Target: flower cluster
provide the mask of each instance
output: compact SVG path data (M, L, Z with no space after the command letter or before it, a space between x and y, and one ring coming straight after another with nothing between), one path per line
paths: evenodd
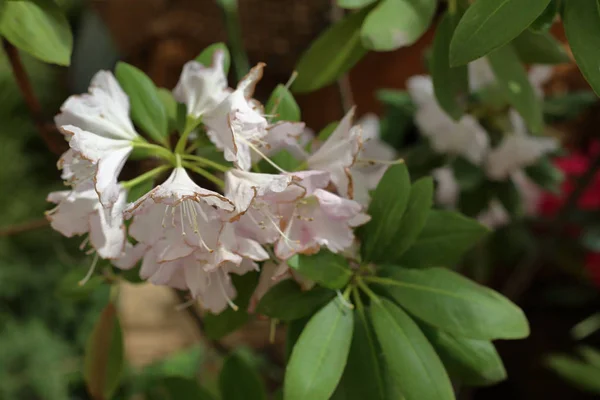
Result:
M208 310L217 313L234 304L236 293L229 274L242 274L265 265L258 291L264 293L268 286L288 273L286 259L298 253L311 254L324 247L335 253L350 250L355 239L353 228L370 220L364 211L370 194L385 170L385 164L375 160L391 161L396 154L377 139L377 121L368 120L366 131L353 124L354 110L349 111L328 139L320 143L313 139L311 155L298 140L305 130L304 123L284 122L271 123L261 104L253 98L254 88L262 76L263 64L255 66L235 89L229 88L223 66L224 53L216 50L210 67L192 60L184 66L179 82L173 91L173 98L187 107L187 123L173 151L168 147L149 142L137 132L131 120L128 96L110 72L100 71L92 80L88 94L69 97L55 121L71 147L57 163L70 190L51 193L47 199L58 205L47 214L53 228L68 237L88 234L84 244L95 257L110 260L117 268L130 269L141 261L140 276L152 283L189 291ZM163 164L131 181L119 182L119 176L132 151L139 147ZM193 136L208 139L234 167L191 153ZM126 200L128 189L172 169L166 180L128 205ZM286 172L267 157L282 148L301 158L301 169ZM221 193L199 186L191 177L200 174L220 186ZM253 167L263 158L277 169L278 173L260 173Z
M462 157L473 165L483 170L489 181L498 181L512 180L525 199L526 209L533 208L538 191L524 174L523 169L536 163L541 157L558 149L558 142L553 138L530 135L522 118L514 109L508 110L506 127L499 140L493 145L489 133L475 116L468 114L463 115L458 121L453 120L439 105L435 97L432 80L427 76L414 76L407 83L408 90L417 107L415 121L422 135L426 137L433 151L446 155ZM451 167L441 167L432 172L438 184L436 199L439 204L448 207L455 207L458 201L459 187ZM478 92L494 84L495 79L487 60L480 59L469 64L469 84L471 92ZM478 217L481 222L491 227L501 226L509 222L509 215L498 200L492 199L487 210L483 211ZM530 70L529 79L539 97L543 94L541 86L549 76L551 69L547 67L535 66Z

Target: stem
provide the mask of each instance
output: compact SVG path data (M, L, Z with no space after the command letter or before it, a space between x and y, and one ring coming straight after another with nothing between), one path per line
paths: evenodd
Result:
M128 181L122 183L122 186L127 189L135 186L171 168L171 166L167 165L163 165L148 171L141 175L135 178Z
M42 108L35 94L30 81L23 65L21 59L18 49L5 39L2 39L2 44L10 63L14 77L38 132L50 151L56 154L62 154L67 148L66 143L62 139L54 124L49 123L43 116Z
M238 11L238 4L237 0L218 0L219 5L222 7L223 13L223 17L228 37L229 46L231 51L233 67L235 71L235 75L238 82L247 74L250 68L248 59L244 49L242 35L241 26Z
M223 180L222 180L206 170L188 162L185 161L181 163L184 167L189 169L195 172L209 180L222 189L223 189L225 185Z
M49 221L45 218L34 220L23 223L0 228L0 237L4 237L18 234L45 227L49 225Z
M360 313L363 313L364 309L364 306L360 297L360 293L357 287L355 285L352 289L352 294L354 301L355 304L357 308Z
M154 150L156 153L156 155L170 162L174 165L175 163L175 155L165 148L155 144L139 141L137 140L132 142L134 148L144 148Z
M206 158L194 155L188 154L183 154L182 153L181 158L189 160L195 161L204 165L215 169L221 172L226 172L230 170L231 168L227 166L218 163Z
M356 280L357 283L359 288L363 290L369 297L371 300L377 304L380 304L381 302L379 298L368 286L363 280L363 279L359 277Z
M196 119L188 117L184 131L176 144L175 149L175 153L179 153L181 154L185 153L185 147L187 143L188 138L191 133L199 124L201 120L200 118Z
M350 80L348 74L344 74L336 81L336 85L339 93L340 99L340 103L343 114L344 115L351 109L354 103L352 90ZM331 21L335 23L342 19L344 15L344 11L337 5L337 0L331 0Z

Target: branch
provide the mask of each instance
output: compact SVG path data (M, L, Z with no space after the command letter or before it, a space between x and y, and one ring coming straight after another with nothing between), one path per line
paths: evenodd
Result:
M54 124L47 122L43 115L42 108L33 90L31 83L22 63L18 49L5 39L2 39L2 44L10 62L14 77L27 106L34 123L41 137L50 151L56 154L62 154L66 149L66 147L59 133ZM57 137L62 140L56 141Z
M5 237L18 234L37 229L45 227L50 223L46 218L42 218L36 220L30 221L20 224L13 225L2 228L0 228L0 237Z

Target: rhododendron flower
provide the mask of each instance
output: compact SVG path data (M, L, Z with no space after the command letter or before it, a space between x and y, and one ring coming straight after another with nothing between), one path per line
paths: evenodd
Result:
M330 172L331 180L337 188L339 194L344 197L352 198L354 193L351 169L355 162L362 145L362 129L358 126L353 126L354 107L345 116L330 136L320 147L316 152L309 156L307 163L308 167L315 170Z
M534 164L543 156L557 149L558 145L557 139L546 137L537 137L528 135L527 130L521 117L513 110L511 110L510 116L513 127L513 133L505 135L501 143L496 147L491 150L487 157L486 164L486 172L489 178L495 180L504 180L517 171L523 168Z
M432 175L436 183L435 198L437 204L446 207L454 208L457 204L460 191L460 188L451 168L447 167L442 167L432 171Z
M476 92L497 82L496 78L487 58L483 57L468 64L469 87L471 92ZM547 65L534 65L529 69L528 74L529 81L534 90L539 97L543 97L543 86L548 80L552 76L553 68Z
M301 137L306 131L305 124L300 122L293 122L281 121L267 127L267 133L259 147L259 149L263 156L266 155L276 154L280 151L285 150L298 159L305 160L308 156L301 143ZM254 152L252 155L253 161L259 160L260 154Z
M466 114L457 122L453 120L438 104L434 95L432 79L427 76L414 76L407 81L408 90L417 107L415 118L416 123L423 135L428 138L432 149L438 153L458 155L462 156L475 165L480 165L483 161L489 147L489 141L487 133L473 116Z
M93 77L88 94L69 97L61 108L61 113L55 117L55 122L60 129L68 138L70 147L74 151L65 155L61 164L69 169L67 173L69 181L76 182L86 180L90 172L90 165L94 165L93 177L96 191L100 197L100 202L107 207L113 205L118 199L120 190L117 184L117 179L125 162L133 148L133 141L139 138L129 117L129 100L112 74L107 71L100 71ZM81 163L82 159L91 163L84 168L73 168L73 162Z
M498 228L507 225L510 221L510 216L506 210L503 206L498 200L494 199L490 203L487 209L483 211L477 216L477 220L482 224L486 226L491 229Z
M122 212L126 202L126 191L119 187L118 197L112 208L106 208L102 206L92 184L81 186L74 190L53 192L48 195L47 200L58 205L46 213L52 228L67 237L88 234L89 243L100 258L113 259L120 257L125 245L125 230Z

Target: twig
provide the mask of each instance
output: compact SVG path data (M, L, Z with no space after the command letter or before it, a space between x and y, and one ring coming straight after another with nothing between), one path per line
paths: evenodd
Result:
M0 237L10 236L22 233L41 228L46 227L50 222L45 218L30 221L20 224L13 225L2 228L0 228Z
M60 138L59 133L53 125L47 122L43 115L42 108L33 90L32 86L22 63L18 49L5 39L2 39L2 44L10 62L14 77L21 93L24 99L37 130L44 141L49 150L56 154L61 154L66 148L62 140L56 142L55 138Z
M217 340L212 340L205 336L205 327L204 322L202 318L197 309L195 303L185 308L187 312L196 325L202 336L205 341L221 355L224 356L228 355L230 351L224 344ZM181 302L184 303L188 301L184 293L177 290L173 289L173 291Z
M350 80L348 74L345 74L336 81L336 84L340 98L341 107L344 115L351 109L354 103L353 95ZM344 12L337 4L337 0L331 0L331 20L334 24L344 17Z
M514 301L518 300L530 285L534 278L541 269L545 260L548 256L547 252L552 253L553 249L558 245L560 240L562 231L567 223L570 215L577 207L578 201L585 191L600 169L600 157L597 157L589 167L585 174L578 181L574 189L556 215L550 227L551 231L549 238L543 242L523 260L506 283L502 291L505 295Z

